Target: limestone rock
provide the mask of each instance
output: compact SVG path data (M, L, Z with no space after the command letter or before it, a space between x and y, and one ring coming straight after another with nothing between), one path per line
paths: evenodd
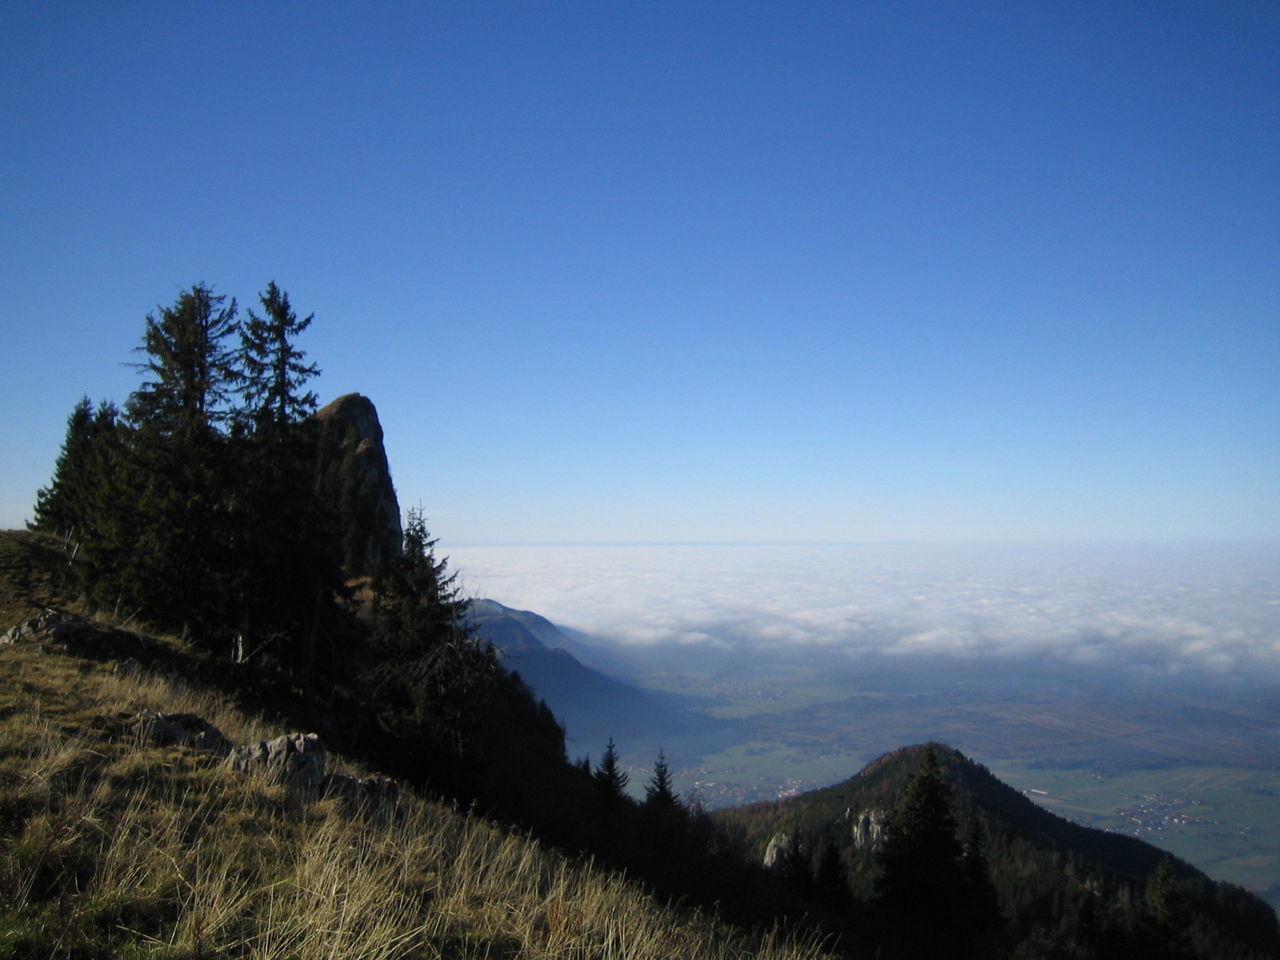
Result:
M399 783L393 779L384 777L357 778L342 774L334 773L326 776L321 788L321 795L338 799L348 811L381 814L391 811L399 804Z
M789 851L792 845L791 835L785 832L779 832L772 837L767 845L763 860L763 864L766 869L780 869L785 865Z
M13 626L0 637L0 643L11 644L31 641L43 634L52 640L64 642L75 639L92 630L90 623L82 617L55 610L46 610L44 613Z
M185 713L160 713L144 710L137 717L132 726L133 731L145 742L160 746L181 745L208 752L220 757L228 756L233 750L233 744L214 726L195 714Z
M311 793L317 793L324 785L327 753L319 737L313 733L292 733L270 740L234 748L226 760L233 770L248 773L262 772L269 780Z
M383 432L373 403L361 394L351 393L338 398L315 413L313 419L318 426L317 489L337 521L337 544L347 573L351 576L372 575L386 558L399 554L402 548L402 530L399 507L383 443Z
M851 824L851 833L855 849L861 850L874 848L879 842L883 833L885 815L884 811L877 808L872 808L855 814L851 809L846 811L846 818Z

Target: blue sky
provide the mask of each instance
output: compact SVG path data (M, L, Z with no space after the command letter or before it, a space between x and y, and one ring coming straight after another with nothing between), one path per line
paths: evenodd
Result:
M1273 3L1161 3L814 3L8 4L0 14L0 223L1 526L20 525L51 470L68 413L80 395L123 401L138 381L128 364L146 313L201 280L249 305L273 278L315 322L301 344L325 372L315 386L324 399L359 390L378 404L402 506L421 505L442 542L1280 539L1280 7Z

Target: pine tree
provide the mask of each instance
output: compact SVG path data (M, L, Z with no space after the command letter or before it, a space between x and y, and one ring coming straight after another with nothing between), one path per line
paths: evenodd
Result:
M837 911L843 912L852 905L852 896L849 889L846 869L836 845L829 840L823 845L814 874L813 888L818 898L828 906Z
M320 374L317 365L304 363L305 353L294 346L295 339L309 327L315 314L298 319L286 294L272 280L259 298L266 316L259 317L250 309L240 329L242 378L243 414L257 432L272 428L280 430L305 418L315 411L317 404L316 393L302 390L308 380Z
M237 332L236 305L201 283L182 293L174 305L147 316L141 351L148 359L135 365L146 378L125 405L133 435L131 472L137 506L128 584L147 618L177 626L206 646L217 647L230 633L224 599L229 589L228 572L234 569L234 529L228 507L234 485L232 460L220 428L232 416L229 399L239 374L229 339Z
M90 453L93 439L94 405L87 396L79 401L67 421L67 432L49 486L41 488L37 493L34 527L74 540L85 521L85 501L92 478L88 476Z
M143 343L136 349L148 358L135 365L147 378L128 400L128 414L133 424L165 437L179 437L189 442L199 435L207 435L232 415L228 404L234 386L241 377L236 352L227 343L238 331L236 300L224 307L226 298L202 283L182 292L173 307L158 307L159 314L147 314Z
M625 796L625 790L630 776L620 768L614 739L610 737L601 760L593 774L594 783L608 802L621 801Z
M465 619L468 601L461 597L454 575L448 573L446 560L437 560L421 511L411 510L405 523L403 553L394 559L375 588L375 625L371 639L374 661L363 680L368 701L378 704L380 724L389 732L456 756L465 754L472 732L482 718L488 698L494 693L500 669L492 647L478 638Z
M679 801L674 791L672 779L664 752L660 749L654 764L654 772L645 788L645 808L651 811L671 811L679 807Z
M931 744L926 750L920 769L912 778L887 819L882 840L877 852L880 871L876 884L878 900L892 935L910 955L926 957L957 954L960 920L956 907L963 887L962 850L951 808L950 791L942 777L936 750Z
M1147 879L1144 898L1136 913L1134 924L1138 950L1148 956L1157 956L1165 960L1194 960L1197 956L1189 935L1188 918L1191 913L1188 899L1182 891L1171 859L1166 855Z
M233 440L242 478L233 502L239 576L231 589L240 611L236 637L238 660L262 654L283 663L302 680L311 680L332 662L335 652L322 643L325 624L333 621L334 600L343 592L341 570L331 543L331 526L315 488L313 472L317 437L305 419L316 407L316 394L303 389L318 367L303 362L305 355L293 342L315 317L298 320L286 295L272 282L260 297L266 317L259 317L250 310L240 329L241 406L236 415Z

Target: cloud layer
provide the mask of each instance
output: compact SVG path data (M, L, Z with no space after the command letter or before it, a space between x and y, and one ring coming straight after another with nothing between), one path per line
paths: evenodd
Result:
M449 554L468 592L527 609L620 645L676 645L769 653L818 648L846 657L1035 657L1084 667L1123 668L1160 676L1201 674L1280 679L1280 551L1272 547L1101 548L935 548L883 545L814 546L574 546L458 548Z

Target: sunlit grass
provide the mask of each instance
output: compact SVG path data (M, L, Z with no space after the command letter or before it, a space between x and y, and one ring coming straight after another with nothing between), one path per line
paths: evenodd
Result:
M821 955L820 944L774 936L752 938L702 915L661 907L628 880L548 850L525 835L405 793L395 816L348 816L336 801L303 802L280 786L229 771L217 758L185 748L148 746L132 733L129 721L140 709L197 713L239 743L283 733L234 709L223 697L161 677L129 675L32 644L0 648L0 956L331 958L709 958L797 958Z

